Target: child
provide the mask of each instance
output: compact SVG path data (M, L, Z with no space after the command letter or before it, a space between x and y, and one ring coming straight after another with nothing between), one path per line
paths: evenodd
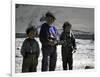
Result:
M60 40L62 42L62 62L63 62L63 70L66 70L69 69L69 70L72 70L73 69L73 56L72 55L73 55L73 53L75 52L76 49L76 43L75 43L75 39L72 33L71 33L71 26L72 26L69 22L65 22L63 26L63 32L61 33ZM67 67L67 66L69 66ZM73 50L74 50L74 51ZM68 68L69 67L69 68Z
M36 29L33 27L31 26L27 28L26 33L28 37L28 38L25 39L21 48L21 54L23 57L22 71L23 72L36 72L37 71L37 67L39 54L40 50L39 52L39 47L38 43L34 38L36 35Z
M43 24L42 24L40 32L40 36L38 37L40 37L40 41L42 45L42 56L43 54L42 63L42 69L40 69L44 72L45 71L54 71L56 67L57 56L56 47L55 40L57 39L54 37L55 36L50 33L54 33L53 34L56 32L52 30L55 30L52 28L55 28L50 26L54 23L54 22L56 18L55 17L52 13L48 12L45 14L45 18L46 22Z

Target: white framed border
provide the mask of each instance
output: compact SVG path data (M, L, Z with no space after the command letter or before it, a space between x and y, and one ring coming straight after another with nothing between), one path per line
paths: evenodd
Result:
M46 72L42 73L44 72L30 73L15 73L15 4L24 4L35 5L39 5L52 6L67 7L71 7L86 8L94 8L94 12L95 12L96 6L95 5L81 4L72 3L68 2L69 3L61 2L63 3L55 2L54 3L52 2L50 3L45 1L45 2L38 1L28 0L12 0L11 6L12 10L12 15L11 19L12 23L11 21L12 27L11 36L12 40L11 45L12 45L12 49L10 50L12 50L11 54L12 52L11 57L11 63L12 61L11 65L12 69L11 67L11 72L13 77L25 77L29 76L32 77L30 76L43 77L41 76L46 77L56 76L61 77L63 74L64 77L69 76L67 77L74 76L75 75L80 77L82 75L84 74L84 76L89 76L89 74L93 73L91 72L96 73L96 69L97 69L96 65L97 61L96 60L98 58L95 57L95 71L94 69L92 70L88 70L82 71L84 70L80 70L66 71L68 72L64 71L60 71L60 74L59 71L51 72ZM94 16L94 21L95 23L95 19L96 19ZM95 29L95 25L94 23L94 27ZM96 57L96 52L95 55ZM80 75L79 74L80 72Z

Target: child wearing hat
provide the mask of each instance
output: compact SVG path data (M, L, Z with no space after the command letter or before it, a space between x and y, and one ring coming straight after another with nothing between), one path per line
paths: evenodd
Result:
M42 24L40 31L40 36L39 34L40 41L42 45L42 56L43 54L42 63L42 69L40 70L45 71L54 71L56 67L57 56L56 47L56 42L57 44L56 40L56 36L55 38L56 32L57 31L53 24L56 18L55 17L51 12L47 12L45 15L45 20L46 22Z
M61 50L63 51L61 52L62 54L63 70L72 70L73 68L73 53L76 52L76 45L74 36L71 31L71 28L72 26L68 21L64 23L63 26L63 32L61 34L60 39L62 46Z
M26 31L27 36L28 36L24 41L21 48L21 54L23 57L22 71L23 72L36 72L37 71L37 67L39 54L40 53L39 46L38 42L34 39L36 35L36 29L32 26L31 26L27 28Z

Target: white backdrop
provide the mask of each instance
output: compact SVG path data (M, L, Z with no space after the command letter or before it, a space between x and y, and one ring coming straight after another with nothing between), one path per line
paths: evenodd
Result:
M26 74L20 74L22 75L18 74L17 76L22 77L27 77L25 76L34 77L32 76L39 77L50 77L52 76L57 77L55 76L59 77L63 76L64 77L85 77L83 76L87 77L92 76L90 77L98 76L100 71L100 65L99 67L100 63L100 57L99 53L100 54L99 48L100 44L99 46L100 40L99 41L100 37L100 32L99 28L100 29L99 25L100 11L100 4L99 0L47 0L49 1L45 0L15 0L13 0L19 2L19 3L23 1L23 2L27 3L27 2L28 1L28 3L34 2L34 3L39 4L37 3L42 4L46 4L50 5L51 4L61 6L59 5L67 6L65 5L72 6L76 6L83 7L81 6L85 7L83 6L91 7L95 7L95 38L96 36L95 41L95 53L96 59L95 63L96 69L94 70L80 71L60 72L62 71L58 72L52 72L42 73ZM1 34L0 39L0 48L1 52L0 57L0 76L3 77L7 77L11 76L10 71L11 73L11 1L9 0L1 0L0 9L1 10L0 13L0 36Z

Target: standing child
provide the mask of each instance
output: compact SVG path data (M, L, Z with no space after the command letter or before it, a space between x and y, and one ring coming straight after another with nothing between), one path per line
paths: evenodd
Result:
M76 53L76 46L75 39L72 33L71 32L71 26L72 26L69 22L65 22L63 26L63 32L61 33L60 40L62 43L62 58L63 66L63 70L69 70L67 69L72 70L73 68L73 56L72 56L75 51Z
M36 29L33 27L31 26L27 28L26 33L28 37L28 38L25 39L21 48L21 54L23 57L22 71L23 72L36 72L37 71L37 67L39 54L40 50L39 52L39 47L38 43L34 38L36 35Z
M45 71L54 71L56 67L57 55L56 49L56 45L57 41L56 43L56 37L55 36L56 32L55 31L57 30L53 30L56 28L53 26L52 25L54 22L56 18L55 17L51 12L47 12L45 15L45 20L47 21L43 24L42 24L39 37L40 37L40 41L42 45L42 56L43 54L42 63L42 69L40 69L44 72Z

